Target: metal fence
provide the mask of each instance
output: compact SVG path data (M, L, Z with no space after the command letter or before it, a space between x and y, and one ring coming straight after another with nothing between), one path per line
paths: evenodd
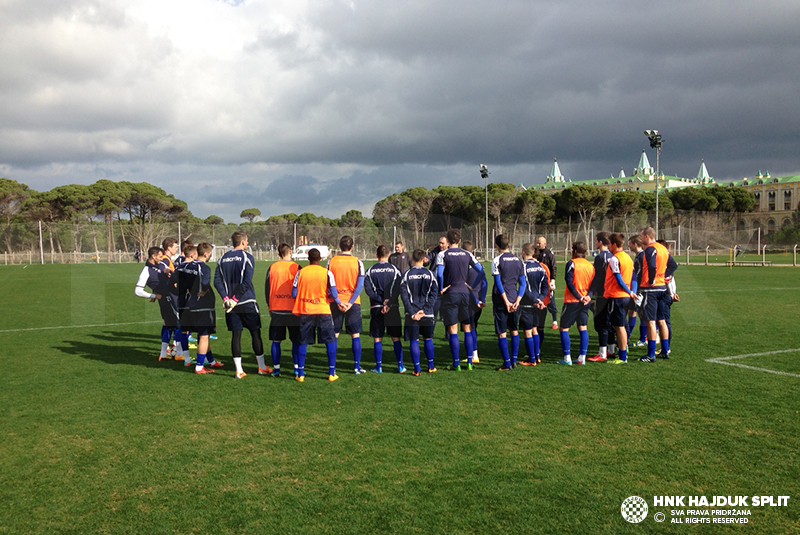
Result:
M236 230L246 230L254 256L259 260L275 260L280 242L296 246L316 242L336 250L341 236L348 235L354 238L356 256L367 259L373 259L377 245L385 245L392 250L395 242L402 241L409 252L416 248L429 249L435 247L444 230L422 232L402 226L368 226L344 227L256 223L212 225L200 223L164 223L146 228L132 228L124 222L115 222L108 226L104 222L68 223L45 223L33 222L6 226L0 244L1 264L41 263L107 263L136 262L136 251L144 259L147 247L160 244L164 238L188 239L195 243L208 242L218 246L229 244L231 235ZM466 224L454 218L450 225L461 230L462 240L471 241L478 256L485 259L494 255L493 246L495 236L499 233L509 234L512 250L518 251L524 242L534 242L538 236L546 236L549 247L560 255L568 254L573 241L584 241L593 249L595 234L601 230L621 232L628 237L650 223L644 216L625 218L598 218L586 229L578 222L554 225L527 225L508 215L499 224L495 221ZM738 244L745 253L784 252L792 252L792 246L771 246L768 234L761 228L737 230L734 218L723 214L678 214L669 220L675 224L660 226L660 237L673 242L675 256L713 255L726 254Z

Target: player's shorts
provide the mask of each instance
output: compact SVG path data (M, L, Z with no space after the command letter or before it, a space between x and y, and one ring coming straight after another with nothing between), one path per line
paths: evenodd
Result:
M342 332L342 327L344 326L346 334L357 334L361 333L363 329L362 325L361 308L359 304L353 304L351 308L346 312L341 312L335 302L330 304L331 314L335 332L338 334Z
M381 313L381 308L370 308L370 320L369 333L372 338L382 338L386 332L390 337L399 339L403 335L402 324L399 307L395 305L390 307L386 314Z
M441 299L440 315L445 326L454 325L460 323L470 323L472 314L472 304L474 300L473 296L469 293L455 293L447 291Z
M299 344L313 344L317 342L326 344L336 340L333 322L331 315L325 314L320 314L316 315L301 315L299 329L300 335Z
M539 327L540 316L540 312L543 312L546 318L547 308L541 310L532 305L524 305L519 308L519 319L518 323L519 329L524 331Z
M268 331L270 341L282 341L286 339L287 330L290 341L294 343L299 343L300 335L299 329L300 321L300 317L293 314L274 313L270 312L270 323Z
M478 322L481 316L483 309L478 307L474 300L471 304L472 311L472 315L470 319L470 322L473 332L476 332Z
M559 327L566 330L576 323L580 326L586 326L588 322L589 304L584 305L579 302L568 302L563 304L561 315L559 323Z
M421 337L424 339L428 339L433 338L435 326L435 321L434 317L424 317L418 321L412 320L408 314L405 318L404 339L407 341L417 341Z
M179 328L179 318L177 306L177 296L170 294L164 294L158 301L162 318L166 327L171 328Z
M629 296L624 298L612 298L608 299L607 310L608 319L612 327L627 327L627 311L631 300Z
M664 291L662 295L659 296L657 316L657 320L669 320L671 312L672 298L669 292Z
M259 312L238 312L234 310L234 311L225 314L226 324L229 331L243 331L244 329L253 330L261 329L261 318Z
M518 312L508 312L507 308L504 305L503 308L497 308L493 307L492 311L496 335L510 331L518 331L518 324L519 316Z
M640 294L644 297L639 307L639 311L641 316L641 321L656 321L660 318L658 317L659 307L659 302L667 293L665 288L658 290L642 290Z

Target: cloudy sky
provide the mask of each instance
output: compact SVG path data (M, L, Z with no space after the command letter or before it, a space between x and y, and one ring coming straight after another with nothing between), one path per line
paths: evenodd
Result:
M800 1L701 0L668 2L540 0L405 0L401 2L337 0L0 0L0 174L42 191L68 182L88 184L102 178L153 183L182 199L199 218L214 214L234 222L243 208L258 207L264 215L308 211L334 218L355 207L370 216L375 200L410 187L482 183L477 164L488 164L493 182L542 183L556 156L564 175L578 181L631 172L647 142L643 129L658 128L665 139L660 168L668 174L695 176L703 159L716 180L739 178L768 170L774 176L800 173L800 40L797 36Z

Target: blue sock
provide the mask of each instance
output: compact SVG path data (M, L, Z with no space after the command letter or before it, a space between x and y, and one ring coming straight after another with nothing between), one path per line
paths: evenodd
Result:
M662 340L661 343L661 353L665 355L667 355L669 351L670 347L670 343L668 338L667 340Z
M514 364L516 364L518 359L519 345L519 335L513 335L512 333L511 340L511 349L510 347L512 362Z
M381 369L382 362L382 358L383 348L382 343L383 342L379 341L374 343L374 352L376 367Z
M473 354L474 352L473 339L471 335L465 337L465 346L467 361L470 365L472 362Z
M510 368L511 363L510 361L509 352L508 341L506 337L498 337L498 346L500 350L501 356L503 359L503 367Z
M649 340L647 341L648 349L648 355L646 355L650 358L654 358L655 357L656 345L656 341L654 340Z
M173 338L175 343L176 343L182 340L183 336L183 334L180 328L174 328L173 331Z
M629 318L628 327L627 331L630 339L630 335L633 331L636 325L637 317L633 316Z
M354 364L356 369L360 369L361 367L360 363L361 359L361 341L360 337L352 338L352 349L354 357Z
M569 331L561 331L561 340L562 352L565 357L570 355L570 346L571 344L570 340Z
M420 357L419 340L410 341L410 352L415 372L420 372Z
M536 355L537 359L540 358L541 346L542 348L543 335L541 334L536 334L535 336L534 334L535 343L535 347Z
M280 364L281 351L280 342L278 341L273 341L271 345L271 355L273 366L276 366Z
M579 349L579 355L583 356L587 354L589 342L589 337L588 330L579 331L580 338Z
M292 349L291 351L293 360L293 364L295 369L295 373L297 372L298 364L299 348L299 344L293 342L292 345Z
M474 328L471 332L470 330L472 341L472 345L473 351L478 349L477 348L477 333L475 329Z
M626 361L627 359L627 349L619 349L618 354L618 358L622 361Z
M640 321L639 336L639 341L642 343L646 342L646 337L647 329L646 325L644 321L642 321L641 323Z
M525 337L525 345L527 354L529 358L529 362L535 362L536 354L534 336L529 337Z
M206 358L206 354L200 354L199 352L196 356L196 366L203 366L204 363Z
M399 341L393 341L393 345L394 353L399 367L403 365L403 352L402 341L398 340Z
M207 350L206 357L209 364L213 364L215 361L213 354L210 348Z
M449 334L449 345L454 367L458 367L460 363L459 358L460 345L459 340L457 333Z
M307 344L298 344L298 376L305 376L304 368L307 352Z
M333 341L326 344L326 351L328 359L329 375L335 375L336 361L337 346L337 342Z
M429 369L434 369L434 344L433 339L424 339L424 349L426 357L428 361L428 365Z
M169 343L170 339L170 331L168 327L162 326L161 333L161 339L162 343Z

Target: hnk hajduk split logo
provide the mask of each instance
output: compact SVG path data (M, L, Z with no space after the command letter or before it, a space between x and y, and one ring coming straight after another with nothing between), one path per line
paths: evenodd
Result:
M638 523L643 521L647 517L648 511L648 507L646 501L642 498L638 496L631 496L623 501L621 508L621 513L623 518L630 523Z

